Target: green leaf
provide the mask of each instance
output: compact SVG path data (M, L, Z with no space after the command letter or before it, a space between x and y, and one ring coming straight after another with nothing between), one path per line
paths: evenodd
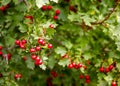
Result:
M83 55L85 60L89 60L91 57L92 59L92 57L91 53L86 53Z
M12 1L10 0L2 0L2 5L6 5Z
M20 24L18 29L19 29L21 33L23 33L27 32L27 27L25 25L21 24Z
M118 70L120 71L120 63L117 63L116 65Z
M57 63L60 65L64 67L69 64L69 59L62 59Z
M32 69L32 71L35 67L34 63L30 58L26 60L27 68Z
M67 52L65 48L63 47L57 47L55 50L56 53L61 55L62 56Z
M70 41L66 40L61 43L67 47L65 48L71 49L73 45L72 44Z
M110 74L104 77L104 78L108 83L110 85L113 79L111 75Z
M52 69L53 69L54 65L55 67L56 61L53 57L49 57L48 62L49 63L47 63L49 68Z
M46 65L43 64L38 66L44 70L46 70Z
M49 4L49 0L36 0L36 4L38 8L41 8L43 5L48 4Z

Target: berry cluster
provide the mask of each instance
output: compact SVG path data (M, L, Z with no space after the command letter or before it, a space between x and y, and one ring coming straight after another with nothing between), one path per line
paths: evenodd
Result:
M0 56L2 56L4 60L5 59L10 60L11 58L11 54L10 53L6 54L3 54L2 49L3 51L3 47L1 45L0 48Z
M99 68L99 71L102 73L107 73L113 70L114 66L112 64L110 65L106 68L102 67Z
M51 71L52 78L53 76L54 78L58 76L57 72L55 71Z
M82 63L75 64L77 63L73 62L69 64L68 67L69 68L71 69L72 68L78 69L82 67L83 66Z
M22 78L22 74L15 74L14 78L17 79L18 79Z
M52 10L52 6L50 5L46 6L48 5L43 5L41 9L43 10L41 11ZM55 9L55 14L53 18L55 20L59 19L58 18L59 13L60 15L60 10L58 8L56 11Z
M90 82L90 76L89 75L85 75L85 76L81 74L79 76L80 79L84 79L85 78L86 83L89 84Z
M37 45L35 47L31 47L29 50L30 55L31 53L31 58L34 62L35 66L38 66L42 64L43 62L41 58L41 57L36 55L37 52L41 51L41 47L44 46L46 46L46 42L42 39L38 39L37 41ZM14 41L16 42L14 43L22 49L26 49L27 42L24 38L22 41L18 40ZM51 43L48 43L47 46L48 49L51 49L53 47ZM24 60L28 59L24 56L23 59Z
M4 6L1 6L0 9L2 11L8 10L6 9L10 7L10 5L8 4Z

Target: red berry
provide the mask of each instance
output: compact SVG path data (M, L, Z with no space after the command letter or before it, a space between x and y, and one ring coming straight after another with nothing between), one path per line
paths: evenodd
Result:
M32 60L35 60L37 56L33 54L32 53L32 57L31 55Z
M0 46L0 50L2 50L2 48L4 47Z
M38 43L40 44L45 40L42 39L38 39Z
M84 77L82 74L78 77L81 79L85 78Z
M83 67L86 71L87 68L88 67L84 65Z
M31 53L36 52L36 49L35 48L31 48L30 51Z
M117 82L115 81L113 81L111 85L113 86L117 86Z
M27 42L24 38L22 41L22 44L26 44Z
M40 44L43 46L45 46L45 41L44 41Z
M44 11L48 8L47 7L46 5L43 5L41 9Z
M85 76L86 80L90 80L90 76L88 75Z
M27 57L25 56L22 58L25 62L27 59Z
M22 74L19 74L19 78L22 78Z
M110 65L109 68L110 72L114 67L113 65Z
M74 10L74 6L70 5L69 8L69 10L73 11Z
M89 84L90 82L89 78L88 80L87 78L86 83Z
M106 68L105 71L107 73L110 71L109 68Z
M35 60L38 61L40 60L40 57L38 55Z
M36 46L36 51L40 51L41 49L41 47L40 46Z
M55 25L51 24L50 23L49 28L53 29L51 28L54 28L54 26Z
M35 61L35 65L38 66L42 64L43 63L41 59Z
M1 11L5 11L6 9L6 7L5 6L1 6L0 9Z
M34 16L29 15L27 16L25 16L25 18L30 19L32 22L34 18L32 17Z
M38 43L44 46L45 45L45 41L42 39L38 39Z
M82 63L79 63L78 66L80 69L82 67Z
M61 14L60 13L60 10L56 10L55 13L57 15Z
M48 8L46 9L51 10L52 8L52 6L50 5L46 7Z
M74 62L72 64L74 68L76 65L76 63Z
M27 48L25 46L25 44L24 46L21 42L20 44L20 48L23 49Z
M104 72L105 68L104 70L104 67L100 67L99 70L100 72Z
M8 60L12 59L11 58L11 54L7 54Z
M14 78L17 79L19 78L19 74L15 74Z
M16 45L20 45L20 40L16 40L15 43Z
M48 44L48 48L51 49L53 47L52 44Z
M0 51L0 55L1 57L3 53L1 52L3 51Z
M54 16L54 20L57 20L58 18L58 16Z
M73 68L73 66L74 65L70 64L69 63L68 68L72 69L70 68Z

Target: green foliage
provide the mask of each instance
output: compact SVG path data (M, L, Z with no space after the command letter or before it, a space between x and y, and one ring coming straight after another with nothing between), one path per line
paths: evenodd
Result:
M119 75L120 67L120 23L120 0L61 0L1 0L0 3L0 86L54 86L52 85L59 86L111 86L112 81L116 81L118 86L120 85L120 73ZM16 80L16 74L22 74L22 79L19 75ZM85 78L86 74L90 76L90 80ZM104 71L100 70L101 67L105 67ZM16 40L20 40L20 43L16 44ZM80 75L85 76L82 80ZM36 55L36 58L32 57L32 55ZM38 51L36 47L41 48ZM75 64L71 68L71 64ZM106 71L109 67L108 72ZM57 15L58 19L56 17Z

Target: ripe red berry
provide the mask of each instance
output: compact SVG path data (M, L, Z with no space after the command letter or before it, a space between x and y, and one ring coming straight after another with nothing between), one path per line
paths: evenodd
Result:
M35 65L38 66L42 64L43 63L41 59L37 60L35 60Z
M19 78L19 74L15 74L14 78L17 79Z
M6 7L5 6L1 6L0 9L1 11L5 11L6 9Z
M82 74L78 77L81 79L85 78L84 77Z
M106 68L105 71L107 73L110 71L109 68Z
M36 51L40 51L41 49L41 47L40 46L36 46Z
M55 14L58 15L60 14L60 10L59 9L55 11Z
M90 76L88 75L85 76L86 80L90 80Z
M73 68L73 66L74 65L70 64L69 63L68 68L72 69L70 68Z
M76 65L76 63L74 62L72 64L74 68Z
M1 57L3 53L1 52L3 51L0 51L0 55Z
M24 38L22 41L22 44L26 44L27 42Z
M11 54L10 53L8 54L7 55L9 61L11 58Z
M31 55L32 60L35 60L37 56L33 54L32 53L32 57Z
M26 49L25 44L24 46L21 42L20 45L21 50L22 49Z
M80 63L77 65L80 69L82 67L82 63Z
M86 82L88 85L90 83L90 79L87 79Z
M34 17L33 19L33 16L29 15L24 17L28 19L32 21L33 21Z
M51 49L53 47L52 44L48 44L48 48Z
M110 72L114 67L113 65L110 65L109 68Z
M25 62L27 59L27 57L25 56L22 58Z
M51 28L51 29L55 27L52 23L51 25L50 23L49 28Z
M21 77L22 79L22 74L18 74L20 79Z
M54 18L54 20L57 20L58 18L59 17L55 15Z
M104 72L105 68L104 70L104 67L100 67L99 70L100 72Z
M38 43L42 45L43 47L45 45L45 41L42 39L38 39Z
M47 6L45 5L43 5L41 9L44 11L48 10L47 9Z
M47 7L48 10L51 10L52 8L51 4L50 6L49 4Z
M113 86L117 86L117 82L115 81L113 81L111 85Z
M16 40L15 43L16 45L20 45L20 40Z
M30 53L36 52L36 49L35 48L31 48L30 51Z
M38 43L40 44L45 40L42 39L38 39Z
M4 47L0 46L0 50L2 50L2 48Z

